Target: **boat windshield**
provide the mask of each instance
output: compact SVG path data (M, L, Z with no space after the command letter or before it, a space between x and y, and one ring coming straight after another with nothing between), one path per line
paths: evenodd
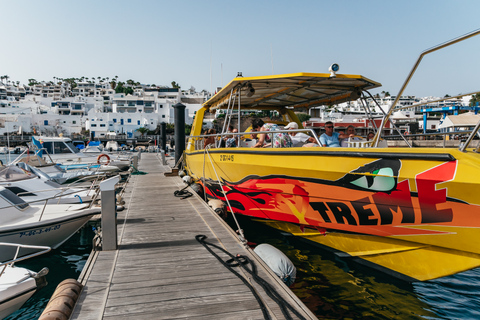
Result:
M0 182L8 182L24 180L33 178L34 176L33 174L27 173L21 169L15 166L7 166L0 169Z
M29 207L29 204L19 197L16 194L9 190L4 188L0 188L0 197L4 199L7 202L13 205L18 208L18 209L23 210Z
M43 146L49 154L65 154L76 153L80 152L80 150L74 146L74 144L70 141L66 142L62 141L45 141L44 143L43 141Z

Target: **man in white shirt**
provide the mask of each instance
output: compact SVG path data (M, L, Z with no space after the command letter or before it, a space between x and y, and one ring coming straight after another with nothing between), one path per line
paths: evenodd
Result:
M349 125L346 130L346 134L348 137L342 140L341 143L341 147L349 147L348 141L350 137L350 141L358 141L363 140L355 135L355 128L353 125Z
M302 132L292 132L288 134L290 134L293 146L294 147L301 147L306 143L310 142L311 143L315 143L315 139L306 134ZM286 130L291 129L293 130L298 129L298 124L295 122L291 122L286 126L283 128Z

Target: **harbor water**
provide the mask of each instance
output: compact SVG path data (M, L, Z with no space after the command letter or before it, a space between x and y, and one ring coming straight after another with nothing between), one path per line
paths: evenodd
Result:
M349 260L338 257L334 254L297 238L285 234L242 216L236 216L240 226L244 231L247 240L256 244L269 243L284 252L297 268L297 278L291 289L319 319L438 319L480 319L480 268L475 269L454 275L430 281L409 283ZM234 230L238 229L231 218L227 221Z

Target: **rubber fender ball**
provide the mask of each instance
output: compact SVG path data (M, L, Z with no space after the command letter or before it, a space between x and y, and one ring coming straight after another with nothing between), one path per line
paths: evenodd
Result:
M276 275L282 279L287 286L291 286L294 282L296 277L296 269L294 265L285 254L278 249L273 246L269 244L261 244L255 247L254 251L269 267Z

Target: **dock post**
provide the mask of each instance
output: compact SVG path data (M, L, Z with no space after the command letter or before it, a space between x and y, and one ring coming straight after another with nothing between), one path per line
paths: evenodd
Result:
M160 150L161 154L161 157L162 165L167 165L167 164L165 156L165 150Z
M175 164L177 164L182 155L185 148L185 110L186 106L180 103L178 103L173 106L175 108L174 115L174 119L175 131L174 129L175 137Z
M101 216L102 238L102 250L106 251L111 250L117 250L117 228L116 205L115 186L119 181L119 176L115 176L100 183L101 199L101 209L102 213Z
M166 147L166 142L167 138L166 133L166 124L167 123L163 122L161 124L161 143L160 148L161 150L165 150L165 152L167 152Z
M139 159L138 155L134 155L136 156L133 156L132 164L135 170L138 170L138 157Z

